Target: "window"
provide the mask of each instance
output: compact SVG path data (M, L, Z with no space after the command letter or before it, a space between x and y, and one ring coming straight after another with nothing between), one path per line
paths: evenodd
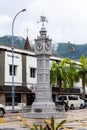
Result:
M65 96L61 96L57 99L62 100L67 100L67 97Z
M36 69L34 68L30 68L30 77L35 78L36 73Z
M12 106L12 97L11 93L6 93L5 96L5 100L6 104L4 105L11 106ZM19 93L15 93L15 105L18 105L16 104L21 103L21 94Z
M69 96L69 100L78 100L78 96Z
M17 65L14 65L14 76L16 76L17 72ZM9 65L9 75L12 75L12 65Z

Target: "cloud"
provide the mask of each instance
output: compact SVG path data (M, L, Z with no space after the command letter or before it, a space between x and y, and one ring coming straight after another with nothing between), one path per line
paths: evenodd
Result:
M40 16L43 15L47 17L48 23L48 25L46 22L45 26L47 29L49 36L49 37L58 42L67 42L69 41L77 44L82 43L87 43L87 35L86 37L87 31L87 6L87 0L24 0L14 1L9 0L6 2L3 0L0 5L0 30L4 31L3 32L3 35L7 33L11 33L11 27L12 19L18 11L24 8L28 9L27 10L25 13L21 14L19 18L17 18L15 25L15 30L14 28L15 35L20 35L24 37L26 37L26 30L28 27L29 31L29 38L30 40L35 39L38 34L41 27L41 23L37 24L37 20L38 22L40 20ZM11 3L11 8L9 8ZM6 29L6 33L5 31Z
M5 35L9 34L10 30L9 32L9 24L11 24L11 17L10 17L6 15L0 15L0 36L2 36L4 34Z
M11 17L10 17L6 15L0 15L0 25L3 25L7 23L11 22Z
M55 41L62 42L66 42L70 41L76 43L83 43L87 41L85 36L87 28L87 16L86 18L87 6L86 8L87 1L85 0L34 0L29 6L31 14L32 12L32 16L31 18L35 20L35 21L32 20L32 23L33 21L35 25L36 23L34 22L36 21L38 21L39 17L39 16L44 15L46 16L49 22L47 26L47 23L46 26L48 30L49 34ZM37 25L38 30L41 26L41 23L40 25Z

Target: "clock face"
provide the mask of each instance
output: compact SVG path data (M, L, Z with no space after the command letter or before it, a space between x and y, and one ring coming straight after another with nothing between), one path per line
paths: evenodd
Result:
M36 46L37 50L40 51L43 49L43 45L42 42L38 42Z
M50 42L49 41L45 43L45 50L48 51L49 51L51 46L50 47Z

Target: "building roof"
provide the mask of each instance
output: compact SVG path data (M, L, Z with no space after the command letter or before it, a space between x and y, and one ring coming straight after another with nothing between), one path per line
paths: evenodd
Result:
M31 49L28 37L26 37L25 46L24 44L24 49L31 51Z

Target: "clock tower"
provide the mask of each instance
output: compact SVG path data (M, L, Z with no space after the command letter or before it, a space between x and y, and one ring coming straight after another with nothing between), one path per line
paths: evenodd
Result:
M50 57L52 52L51 48L52 40L47 36L47 32L45 28L44 27L44 22L47 22L46 17L42 16L41 17L42 27L39 33L40 33L40 36L37 37L37 39L35 39L35 52L37 59L37 83L35 95L35 100L32 105L32 114L34 114L34 117L39 118L45 118L49 116L49 114L51 118L52 114L55 110L55 105L52 99L52 91L50 85Z
M52 102L52 94L50 84L50 66L49 62L50 60L50 56L52 52L51 51L51 46L52 42L46 34L47 32L45 28L44 27L44 22L42 25L42 27L40 31L40 36L37 37L37 39L35 39L35 53L37 57L37 86L36 93L36 97L35 101L41 102L43 103ZM43 22L47 21L44 19L47 17L41 16L41 22Z
M51 50L51 46L52 42L50 38L49 40L49 38L46 34L47 32L45 28L43 28L45 27L41 28L40 32L40 36L36 39L35 40L35 52L37 56L40 55L44 55L42 54L49 55L50 56L52 52Z
M53 116L55 117L59 117L58 114L59 116L58 112L56 112L55 108L55 104L52 99L52 92L51 88L52 89L50 85L50 58L52 51L51 47L52 41L47 35L47 32L44 26L44 23L47 22L46 17L42 16L41 15L41 20L40 22L42 23L42 27L39 33L41 34L36 38L38 39L35 39L35 54L37 58L37 84L35 94L35 99L32 105L31 112L30 111L29 116L27 112L27 117L28 115L31 119L32 117L35 118L49 118Z

